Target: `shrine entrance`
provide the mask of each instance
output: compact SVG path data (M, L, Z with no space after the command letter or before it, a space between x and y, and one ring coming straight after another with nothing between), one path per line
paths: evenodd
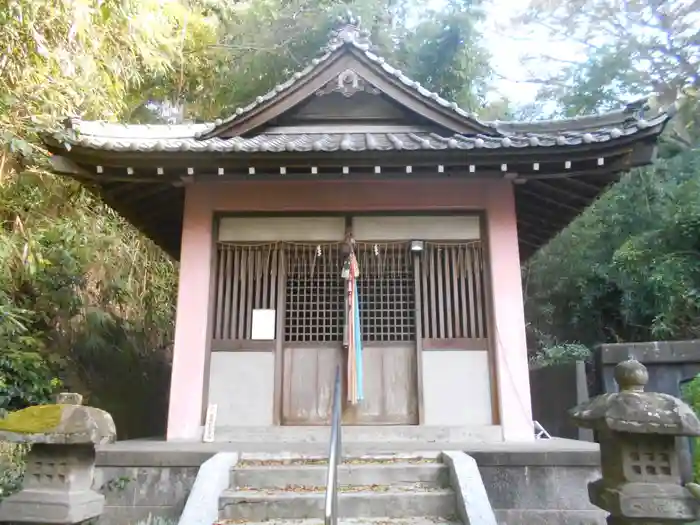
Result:
M393 217L317 218L231 218L221 225L217 247L213 347L219 351L236 352L251 356L250 352L274 352L274 421L285 426L326 425L330 424L335 371L339 365L345 379L343 423L350 425L415 425L421 423L421 406L446 407L472 371L474 384L487 381L483 396L489 397L483 267L476 217ZM465 374L455 376L457 369L444 371L446 355ZM426 240L409 240L413 231ZM428 392L423 396L423 381L427 381ZM422 359L424 349L432 354Z
M362 346L363 399L355 403L347 403L343 415L344 424L388 425L393 424L417 424L416 310L413 260L409 242L371 243L357 241L353 247L360 271L357 280ZM348 356L348 328L351 324L346 311L346 280L341 275L350 251L345 243L297 245L287 247L288 272L286 288L282 423L290 425L326 425L330 422L335 371L339 364L347 377Z

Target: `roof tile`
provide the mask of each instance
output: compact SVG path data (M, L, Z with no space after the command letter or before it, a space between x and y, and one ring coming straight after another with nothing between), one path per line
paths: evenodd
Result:
M433 132L423 131L328 133L317 132L299 133L265 133L249 138L235 137L226 139L217 137L197 140L196 135L201 129L201 124L174 126L151 126L108 124L89 122L73 122L73 133L66 138L63 134L55 139L70 145L93 149L115 151L162 152L239 152L243 153L264 152L356 151L427 150L458 150L566 146L608 141L629 136L651 127L663 124L669 118L665 113L645 122L647 126L631 125L583 132L569 131L557 134L533 133L511 133L506 137L483 135L468 136L459 134L443 136Z

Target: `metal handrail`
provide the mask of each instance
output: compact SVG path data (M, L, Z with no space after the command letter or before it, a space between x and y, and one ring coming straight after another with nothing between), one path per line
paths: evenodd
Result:
M341 440L341 380L340 367L337 367L335 380L331 424L331 436L329 452L327 479L325 498L325 508L324 525L337 525L338 519L338 463L342 461Z

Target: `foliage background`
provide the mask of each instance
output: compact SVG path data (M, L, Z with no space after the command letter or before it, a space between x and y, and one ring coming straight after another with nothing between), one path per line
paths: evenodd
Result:
M539 101L556 101L549 111L550 116L578 116L618 107L624 102L650 96L649 112L675 103L679 111L663 135L657 164L627 174L522 269L532 354L540 355L553 345L573 344L573 357L581 344L589 348L601 343L696 338L700 327L697 322L700 285L700 228L697 205L700 133L700 6L697 2L638 0L620 3L613 0L579 0L564 3L547 0L532 0L512 22L547 37L554 45L559 42L574 43L577 53L565 59L552 52L531 58L533 66L530 80L540 85Z
M679 114L665 135L657 166L628 174L523 268L531 352L535 362L558 362L587 355L596 343L698 337L700 300L700 211L697 204L700 126L700 7L695 1L530 0L527 9L511 21L512 27L545 30L552 46L563 40L579 42L581 54L567 61L542 53L530 79L543 87L533 106L515 107L508 101L485 98L493 79L489 54L481 42L482 3L478 0L446 0L433 9L410 0L310 0L225 2L220 0L0 0L0 267L0 411L48 401L58 388L82 392L90 403L113 413L121 439L163 434L166 412L177 265L85 188L46 173L46 156L37 137L38 130L57 127L66 116L137 122L189 121L224 116L287 77L318 52L337 16L349 9L361 16L380 52L414 79L488 118L570 116L590 114L651 93L651 109L679 100Z
M287 78L321 50L338 15L350 10L361 17L381 52L412 76L472 109L481 109L490 72L487 52L480 46L477 26L482 17L479 0L451 0L435 10L421 8L419 20L414 17L416 6L403 0L338 2L334 0L253 0L244 3L215 0L8 0L0 3L1 48L0 65L0 267L0 349L0 410L15 410L32 404L49 402L59 388L83 393L90 404L106 409L114 415L120 439L163 435L167 403L177 265L85 188L47 173L47 157L37 136L41 130L58 128L66 116L134 122L165 122L210 119L227 114Z

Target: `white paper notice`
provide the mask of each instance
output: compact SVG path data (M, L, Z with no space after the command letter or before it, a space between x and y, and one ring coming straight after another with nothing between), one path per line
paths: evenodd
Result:
M272 309L254 309L252 313L252 340L275 340L276 310Z
M210 443L214 441L215 428L216 424L216 420L218 405L214 404L208 405L205 419L205 423L203 435L203 442Z

